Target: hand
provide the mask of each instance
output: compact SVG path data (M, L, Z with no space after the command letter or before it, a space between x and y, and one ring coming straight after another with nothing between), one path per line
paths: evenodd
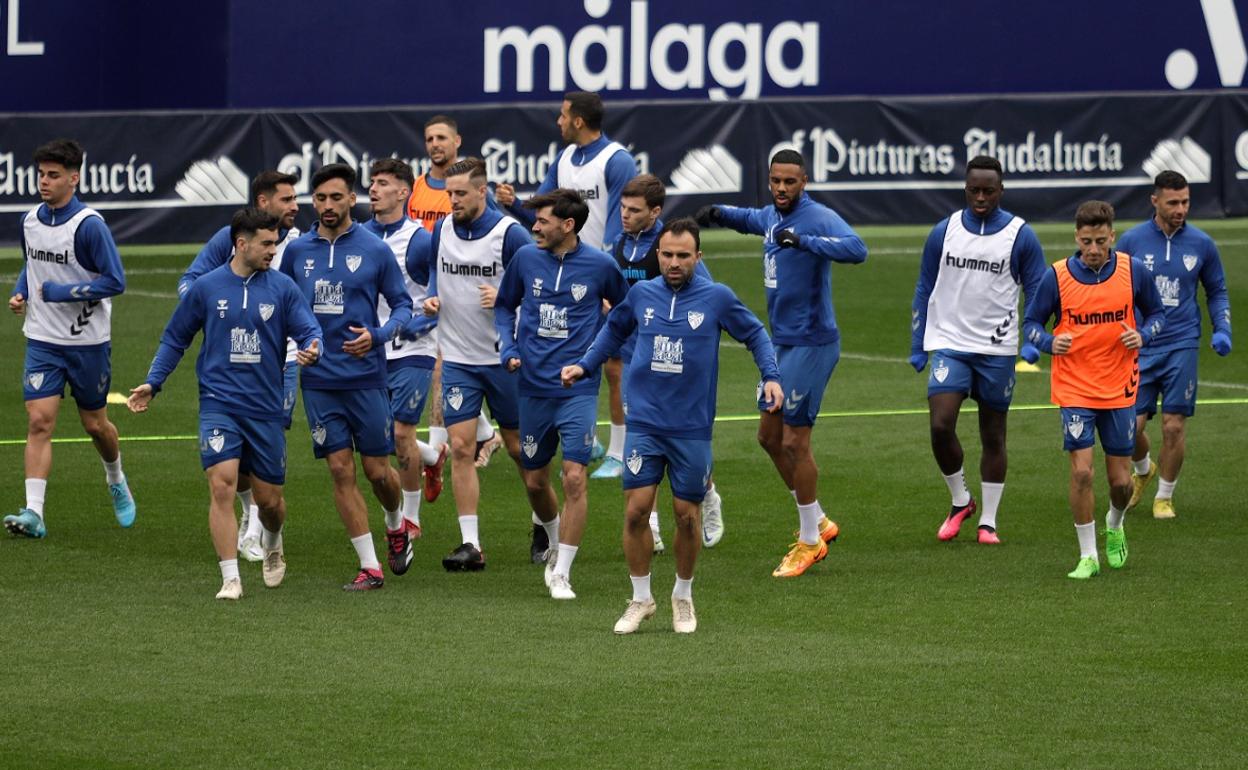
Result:
M1212 336L1211 346L1219 356L1228 356L1232 349L1232 343L1230 335L1220 331L1215 331Z
M786 229L781 231L775 235L775 242L780 246L786 248L801 248L800 236L795 233L791 230Z
M1122 320L1120 324L1124 330L1120 337L1120 341L1129 349L1136 350L1142 347L1143 343L1142 335L1137 330L1130 327Z
M781 409L784 399L784 394L779 382L773 380L763 382L763 395L766 397L764 402L768 405L767 412L774 413Z
M307 348L296 352L296 362L302 366L310 366L316 363L319 359L320 354L319 347L319 340L313 339Z
M1028 342L1023 344L1020 351L1020 355L1023 360L1030 364L1034 364L1038 361L1040 354L1039 349L1030 343Z
M10 297L9 302L9 309L15 314L20 316L25 314L25 297L19 293Z
M440 308L440 300L437 296L426 298L422 304L423 310L425 315L431 316L438 315Z
M492 309L495 304L497 293L497 287L486 284L480 284L478 287L480 295L480 303L482 308L487 309Z
M513 357L508 359L506 367L508 372L514 372L520 368L521 364L521 359Z
M1064 333L1054 337L1052 348L1052 355L1063 355L1069 352L1072 346L1073 340L1073 335L1069 333Z
M916 372L922 372L928 362L928 353L924 351L912 353L908 360L909 364L913 367Z
M718 207L712 205L700 208L696 213L694 217L695 221L702 227L710 227L719 222L720 215L720 211Z
M560 375L563 387L568 388L585 376L585 371L581 366L573 364L562 368Z
M135 413L139 413L147 411L150 403L154 396L154 391L150 384L145 383L132 389L127 400L127 405L130 410Z
M510 207L514 205L516 201L516 197L514 188L511 184L505 183L500 183L495 186L494 195L495 199L500 206L506 207Z
M349 330L360 335L354 339L349 340L343 344L343 351L351 355L358 357L362 357L368 353L372 348L373 344L371 333L367 328L359 326L348 326Z

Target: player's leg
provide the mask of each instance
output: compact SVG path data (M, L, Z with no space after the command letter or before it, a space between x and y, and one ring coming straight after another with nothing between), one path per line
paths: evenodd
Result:
M708 479L705 496L700 505L700 514L703 545L708 548L713 548L722 540L724 533L722 502L713 478Z
M96 349L65 351L66 375L71 387L71 393L78 407L80 419L104 465L106 480L113 503L116 518L120 525L127 528L133 524L136 512L134 500L126 481L122 467L117 428L107 417L107 397L111 383L110 345L104 345Z
M252 488L252 479L248 473L242 472L239 476L236 492L242 511L239 521L238 549L241 556L250 561L259 561L262 557L262 552L260 546L261 523L258 517L258 510Z
M963 448L956 432L961 405L972 390L975 370L971 364L972 356L948 350L936 350L932 355L928 381L929 421L930 440L934 457L951 496L950 510L938 530L938 540L947 541L956 537L964 520L975 513L977 506L965 480Z
M1139 384L1137 389L1135 438L1132 456L1133 474L1133 490L1128 505L1128 510L1137 505L1148 485L1158 474L1158 465L1150 456L1151 443L1146 432L1147 423L1157 414L1157 401L1165 386L1167 353L1155 354L1141 353L1138 363L1139 375Z
M542 528L547 547L543 555L546 566L544 580L546 587L550 587L558 555L557 546L560 526L559 503L550 478L550 464L558 448L559 437L556 419L557 399L521 396L519 401L520 471L532 512L533 520Z
M238 476L239 459L235 457L217 462L205 469L210 492L209 527L222 578L222 587L215 597L219 599L235 600L241 598L243 592L238 569L237 550L237 523L234 516L234 501ZM237 436L231 436L232 444Z
M282 583L286 570L282 532L286 515L286 507L284 497L286 439L284 422L242 419L238 421L246 436L240 471L245 471L252 479L253 496L257 506L255 517L260 526L259 544L262 552L262 576L266 587L276 587Z
M1063 428L1063 448L1068 453L1070 466L1069 501L1080 550L1080 559L1075 569L1067 576L1076 579L1087 579L1099 573L1099 558L1097 552L1094 515L1093 478L1093 454L1095 414L1092 410L1062 407L1060 411Z
M1132 489L1130 458L1134 447L1135 421L1135 410L1133 406L1119 409L1099 411L1097 415L1097 430L1104 450L1110 502L1106 518L1106 546L1107 562L1111 568L1121 568L1126 561L1127 549L1124 525L1125 513Z
M587 467L592 458L597 406L597 394L586 394L569 398L555 399L554 422L562 447L562 484L564 492L564 505L558 535L557 555L550 581L551 597L558 599L575 599L570 582L571 569L583 538L587 517Z
M391 405L388 392L383 387L339 392L339 397L345 408L351 432L351 444L360 456L361 466L375 498L382 506L384 513L388 562L393 574L400 575L406 571L412 560L412 551L409 537L402 519L402 493L398 473L388 460L395 451ZM351 471L354 478L354 461L351 457ZM367 529L367 508L365 507L365 526Z
M502 439L483 411L478 415L476 436L477 442L475 464L479 469L487 466L495 451L502 446Z
M44 519L44 508L52 461L52 439L61 400L60 395L34 397L24 402L28 418L28 430L25 448L25 504L17 514L4 516L4 525L11 534L33 538L42 538L47 534ZM28 369L26 382L29 390L30 374Z
M663 438L662 442L669 462L668 476L672 487L675 524L674 551L676 566L676 578L672 596L673 630L678 633L691 633L696 630L697 622L692 597L692 584L697 557L702 544L702 531L700 519L700 507L712 469L711 441ZM820 541L820 545L826 550L826 544Z
M432 373L429 392L431 394L430 405L429 430L430 446L436 451L440 452L443 446L447 445L449 438L445 425L443 410L443 361L439 352Z
M420 423L432 382L432 369L409 366L389 371L388 378L391 412L394 418L394 442L402 499L402 525L410 539L419 538L421 534L419 513L422 496L422 481L426 473L425 460L431 458L435 464L442 458L441 451L435 452L429 444L422 446L417 437L417 427ZM430 483L436 484L440 494L441 466Z
M282 531L286 517L286 507L282 485L268 483L257 478L253 480L253 489L257 507L256 519L261 523L262 577L266 587L273 588L280 586L286 572L286 563Z
M1197 370L1198 350L1194 348L1173 351L1166 356L1162 401L1162 447L1159 457L1159 474L1158 489L1153 506L1154 518L1167 519L1174 518L1176 514L1173 504L1173 493L1185 458L1186 419L1194 414L1198 387Z
M443 416L449 440L452 460L451 479L461 535L461 545L443 560L443 567L449 571L476 571L484 568L485 563L480 543L478 509L480 490L475 464L476 452L477 419L484 402L484 385L480 371L488 367L471 367L445 362L442 369Z
M1013 356L976 355L972 361L974 372L972 395L978 404L979 429L982 448L981 465L981 509L977 529L977 541L982 544L998 544L1000 540L997 531L997 514L1003 494L1008 464L1006 444L1008 412L1015 386L1015 360Z
M630 476L640 485L625 489L625 511L622 543L632 585L632 596L625 611L615 624L614 629L615 634L629 634L637 631L641 623L655 614L656 606L651 589L651 574L650 565L654 546L648 519L657 495L657 483L646 484L630 469L624 475L626 485ZM637 472L645 472L647 478L652 477L651 469L638 464Z
M625 414L623 398L623 358L609 358L602 368L608 384L610 427L610 435L604 461L590 476L595 479L610 478L619 478L623 469L623 449L625 434Z

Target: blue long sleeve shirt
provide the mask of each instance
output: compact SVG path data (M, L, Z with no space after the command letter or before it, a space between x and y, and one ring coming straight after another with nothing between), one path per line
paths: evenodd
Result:
M1148 353L1161 353L1173 350L1198 347L1202 330L1199 304L1197 298L1197 284L1204 287L1210 320L1214 331L1231 335L1230 306L1225 277L1218 249L1210 235L1187 223L1168 238L1153 218L1127 231L1120 239L1116 248L1136 258L1151 275L1161 297L1165 315L1165 324L1161 333L1148 345Z
M288 337L294 339L301 348L307 348L313 340L320 340L319 348L325 351L321 329L302 295L290 277L273 270L259 271L246 278L236 275L227 263L195 280L169 320L145 381L158 393L200 330L204 339L196 365L201 411L236 413L259 419L276 421L284 419L282 384ZM304 370L305 378L315 365Z
M41 288L43 302L80 302L84 300L98 300L122 294L126 286L125 277L119 253L110 230L101 218L92 215L80 223L74 237L74 254L80 266L99 276L87 282L70 284L45 282ZM66 223L86 207L75 195L65 206L55 209L43 204L35 212L40 222L51 227ZM12 294L30 298L24 262ZM19 244L23 257L26 253L25 236L19 235Z
M949 221L947 216L933 228L925 242L921 257L920 268L911 310L911 354L923 353L928 303L939 273L942 251ZM1024 224L1014 241L1009 260L1010 272L1016 284L1021 284L1026 302L1033 297L1048 266L1038 237L1029 224ZM999 207L984 218L978 217L967 207L961 211L962 224L968 232L986 236L996 234L1012 221L1015 215Z
M718 205L721 223L739 232L763 236L764 283L769 320L775 344L810 346L828 344L838 341L840 337L832 301L830 261L853 264L865 262L868 247L846 222L834 211L803 194L788 214L778 211L774 205L753 209ZM776 243L775 235L789 229L799 236L800 242L796 248L782 248Z
M413 304L392 251L386 244L358 223L354 223L332 243L314 229L288 246L281 265L282 272L293 278L324 331L325 346L318 365L305 371L301 377L304 389L331 390L385 388L387 374L384 346L411 317ZM343 351L343 344L357 337L351 326L368 328L372 338L372 348L361 358ZM378 295L384 296L391 309L391 315L385 326L380 326L376 308Z
M504 216L500 210L486 208L478 218L465 227L457 224L452 225L457 236L466 240L478 239L487 235ZM523 226L518 223L508 227L505 231L501 256L501 261L505 271L515 253L520 249L532 243L528 233ZM437 227L432 233L426 265L428 284L428 298L437 296L437 270L433 260L437 258L441 227ZM408 271L415 281L422 273L418 260L408 264Z
M587 353L577 362L588 373L596 371L635 330L638 338L632 358L627 362L624 387L628 397L627 428L660 435L710 440L716 411L720 335L721 329L748 347L764 381L780 381L773 346L764 326L727 286L694 275L682 288L673 291L662 276L633 286L623 301L614 308Z
M504 274L495 304L495 325L501 341L500 361L505 367L511 358L521 359L519 389L523 395L564 398L585 394L596 394L600 385L597 371L566 389L562 387L560 374L563 367L575 363L586 352L605 322L601 300L607 300L613 306L623 301L630 288L611 256L586 244L579 243L576 247L561 257L532 244L518 251Z
M1025 311L1023 333L1026 340L1044 352L1051 354L1054 336L1045 329L1050 318L1060 318L1062 312L1056 272L1051 266L1043 274L1034 299L1030 298ZM1143 265L1133 257L1132 261L1132 293L1137 315L1137 329L1145 347L1161 332L1164 322L1164 314L1160 296ZM1115 273L1117 260L1111 257L1097 272L1084 265L1078 252L1066 260L1071 275L1082 284L1089 285L1105 282Z

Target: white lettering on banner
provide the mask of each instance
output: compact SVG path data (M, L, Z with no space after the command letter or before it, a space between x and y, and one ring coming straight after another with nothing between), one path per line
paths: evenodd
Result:
M41 41L19 41L19 34L20 0L8 0L7 7L8 14L7 25L7 46L6 51L8 56L43 56L45 52L45 44Z
M320 161L318 167L335 163L343 163L350 166L356 171L359 187L367 189L371 183L370 165L379 157L397 158L410 164L416 173L425 173L431 162L426 158L403 158L396 151L387 156L374 156L366 151L358 152L339 139L324 138L317 142L301 142L299 151L286 154L281 157L276 167L278 171L298 176L299 180L295 187L298 195L305 196L311 193L310 182L314 169L314 158Z
M515 92L534 93L539 48L547 60L546 91L565 92L569 75L579 90L616 91L624 89L624 70L628 69L628 89L646 90L651 73L658 87L668 91L700 90L706 86L707 70L714 85L707 92L712 100L723 101L730 98L729 89L739 89L736 98L755 99L761 95L764 73L772 83L782 88L819 85L819 23L784 20L765 34L762 24L730 21L712 29L707 43L707 25L668 23L650 35L647 0L631 0L627 36L622 25L587 24L576 30L569 43L562 31L549 24L529 30L519 26L485 28L483 38L484 71L483 91L498 94L503 88L502 71L508 48L514 58ZM583 9L593 19L602 19L611 9L611 0L583 0ZM685 62L679 71L670 66L674 46L685 48L676 58ZM783 54L795 43L798 59L792 67ZM601 64L596 70L590 67L591 51L601 51Z
M137 162L139 156L131 154L125 163L90 163L89 154L84 153L78 189L78 194L154 193L154 173L151 164ZM36 165L20 166L16 164L14 152L0 152L0 195L28 196L38 193L38 174Z

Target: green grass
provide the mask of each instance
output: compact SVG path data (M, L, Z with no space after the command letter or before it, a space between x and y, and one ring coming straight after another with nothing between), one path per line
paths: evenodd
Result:
M925 228L863 228L873 254L864 266L834 268L834 289L845 354L827 393L815 438L822 501L844 532L827 560L793 582L769 577L797 524L794 506L754 439L755 419L721 422L715 437L716 477L725 502L726 538L700 560L694 589L701 627L691 638L670 632L671 555L656 557L653 575L660 614L632 638L609 633L630 592L619 544L622 498L613 482L591 483L589 531L573 572L576 602L552 603L527 558L528 509L515 471L501 454L483 474L482 530L490 568L479 575L447 575L438 560L459 541L450 491L421 515L426 529L412 571L371 595L345 595L338 587L354 574L354 557L333 507L326 469L312 459L301 413L290 436L288 578L279 590L263 589L257 565L243 565L246 598L230 606L212 599L220 580L206 527L207 496L193 440L138 442L133 437L194 434L196 410L193 358L189 354L147 416L111 409L140 511L135 528L123 532L114 523L98 459L88 443L57 443L44 542L0 539L0 629L8 659L1 678L0 765L6 768L433 767L848 767L869 768L1242 767L1248 764L1243 564L1248 538L1242 491L1233 480L1243 467L1248 415L1248 358L1242 349L1222 360L1202 348L1202 406L1189 427L1187 463L1176 492L1177 521L1154 522L1143 507L1128 517L1130 563L1083 585L1065 579L1077 557L1057 415L1051 409L1016 409L1010 418L1010 475L1000 518L1001 548L935 541L948 499L928 447L924 379L907 367L908 309ZM172 306L175 281L194 248L124 249L131 291L114 304L114 391L140 383ZM0 455L11 470L0 479L0 499L12 510L22 501L21 334L10 316L0 349L10 371L0 407ZM713 232L703 243L714 273L763 313L758 240ZM743 348L724 346L719 414L751 416L756 374ZM1248 221L1208 223L1221 245L1235 307L1248 307ZM1015 405L1047 405L1047 376L1020 375ZM1041 239L1053 260L1068 252L1070 227L1040 226ZM978 490L974 414L963 423L968 473ZM71 408L63 413L58 438L82 435ZM0 252L0 272L12 278L18 264L12 251ZM1107 505L1101 473L1097 508Z

